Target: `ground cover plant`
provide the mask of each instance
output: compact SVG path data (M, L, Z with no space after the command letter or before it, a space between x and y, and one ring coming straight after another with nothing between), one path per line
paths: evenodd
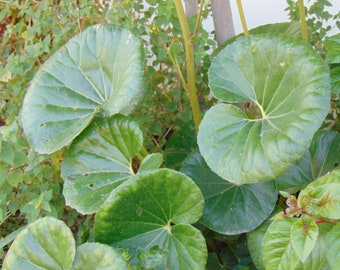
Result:
M248 31L239 0L239 9L245 33L227 41L209 56L215 44L207 32L200 27L200 22L209 12L209 4L201 1L198 16L187 20L181 1L169 1L146 1L148 5L131 1L110 3L62 1L53 3L43 1L38 3L5 2L1 17L10 23L0 30L7 34L2 40L5 58L2 62L1 81L8 89L2 93L1 161L1 223L10 227L3 229L2 248L14 240L5 254L3 269L273 269L335 269L339 258L339 188L340 182L339 159L340 142L338 113L339 109L339 35L324 37L329 28L314 22L339 18L323 11L328 1L317 1L309 10L304 8L303 1L295 2L288 1L292 22L262 26ZM44 26L39 19L44 14L49 20ZM16 104L23 104L18 112Z

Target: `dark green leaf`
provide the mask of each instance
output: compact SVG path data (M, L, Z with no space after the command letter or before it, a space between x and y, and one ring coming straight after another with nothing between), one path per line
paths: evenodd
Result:
M292 166L282 175L277 178L277 185L279 190L286 190L293 193L305 187L310 182L322 176L338 167L340 163L340 134L336 132L325 130L319 130L314 136L310 148L299 161L299 162Z
M186 158L182 167L181 171L193 179L202 191L205 201L205 207L200 222L209 228L217 232L224 234L237 234L250 231L259 225L270 215L274 208L277 200L277 191L274 181L263 183L249 184L238 186L223 179L209 169L198 150Z

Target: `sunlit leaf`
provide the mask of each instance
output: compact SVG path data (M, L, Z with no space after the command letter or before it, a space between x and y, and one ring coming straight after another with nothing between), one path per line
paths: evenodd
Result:
M74 141L66 155L65 159L62 166L61 176L65 179L63 193L67 204L76 209L79 213L87 214L96 212L109 195L112 190L134 174L132 167L132 159L139 151L142 145L143 138L142 133L136 123L121 115L116 115L108 119L104 118L98 118Z
M299 258L296 253L293 249L291 235L291 228L293 224L298 220L294 218L288 218L284 219L274 220L268 229L263 239L263 244L262 248L264 265L266 270L289 269L295 269L299 262Z
M6 256L2 270L25 269L35 270L46 269L71 269L75 254L75 242L71 231L65 224L65 223L54 218L47 217L42 219L39 219L32 223L26 228L20 232L11 246Z
M327 258L329 263L331 267L331 269L336 269L339 267L340 257L340 223L338 223L333 229L332 231L327 234L326 240L327 254Z
M34 150L40 153L52 153L64 146L68 145L75 137L79 135L99 112L107 116L119 113L128 114L134 109L142 94L140 85L143 71L142 52L139 39L132 35L130 31L110 25L95 25L88 28L73 38L53 55L39 70L32 81L24 100L21 116L21 121L26 136Z
M242 184L259 182L274 179L283 173L294 163L300 159L308 148L314 134L320 126L329 109L330 91L330 79L328 67L319 55L311 48L302 42L281 36L250 36L238 40L224 48L215 58L209 71L210 87L215 97L225 102L237 102L252 101L257 111L257 116L254 120L234 105L228 104L219 104L212 107L205 115L200 126L198 136L198 144L201 152L208 165L212 170L223 178L238 185Z
M163 155L160 153L154 153L147 156L142 160L139 170L139 172L148 170L157 169L159 168L163 161Z
M330 37L327 37L325 41L325 46L327 50L326 58L325 59L328 63L332 64L336 63L340 63L340 34L335 35Z
M340 170L335 170L327 175L319 178L313 182L309 184L306 188L301 191L298 198L298 206L304 209L308 212L314 215L319 216L330 219L340 219Z
M98 211L95 221L95 240L107 244L128 249L134 263L139 249L147 251L154 246L158 246L160 251L166 254L162 263L157 269L188 269L196 270L205 268L207 252L204 238L200 232L189 224L197 222L203 212L203 197L199 189L190 178L181 173L167 169L161 169L152 171L141 172L114 190L111 195Z
M314 220L310 218L301 218L293 224L291 228L291 236L293 248L301 261L304 262L313 249L316 243L318 236L318 227Z
M72 270L90 270L99 269L122 270L127 270L128 268L127 264L120 254L111 247L103 244L97 243L85 243L77 248L77 252Z

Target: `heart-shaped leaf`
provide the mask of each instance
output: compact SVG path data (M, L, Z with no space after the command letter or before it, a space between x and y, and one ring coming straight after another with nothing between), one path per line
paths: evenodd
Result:
M142 50L139 39L132 35L130 31L110 25L95 25L90 27L70 40L67 44L57 51L40 69L35 76L26 94L21 114L21 120L26 137L34 149L40 153L52 153L70 143L91 121L96 114L101 111L108 116L118 113L127 114L133 110L143 93L140 86L143 72Z
M127 264L120 254L111 247L103 244L97 243L85 243L77 248L77 252L72 270L90 270L99 269L122 270L127 270L128 268Z
M283 173L294 163L302 157L309 145L314 134L321 124L329 109L330 90L330 79L328 67L314 50L302 42L287 37L262 35L242 38L225 47L214 59L209 72L210 87L215 97L227 102L238 102L251 101L254 116L250 117L234 105L219 104L211 108L205 115L200 126L198 136L198 144L201 152L208 165L212 170L223 178L238 185L248 183L252 183L274 179Z
M321 130L317 132L316 131L309 149L301 159L297 163L293 165L282 175L276 179L278 189L284 191L291 193L291 194L305 187L309 183L335 169L339 167L340 161L340 134L336 132L327 130Z
M3 270L22 269L71 269L75 255L75 242L71 231L63 222L51 217L46 217L42 219L39 219L29 225L29 226L19 233L9 250L4 261Z
M311 183L304 189L300 192L298 199L298 207L302 208L313 215L320 216L330 219L340 219L340 170L335 170L330 173L324 176L317 179Z
M61 176L65 180L64 184L63 193L67 204L74 208L79 212L83 214L88 214L96 212L109 195L112 190L134 174L132 167L132 158L138 153L141 148L143 139L141 131L136 123L121 115L115 115L109 119L103 118L98 118L74 141L66 155L65 159L62 166Z
M288 218L282 219L274 220L269 227L265 235L264 234L262 249L264 265L266 270L289 269L294 269L300 263L299 258L296 253L293 249L291 237L291 226L298 220L295 218Z
M201 190L205 200L205 207L200 222L209 228L217 232L224 234L238 234L252 230L263 222L272 212L276 203L278 194L274 181L263 183L248 184L240 186L236 185L225 180L220 177L213 172L209 168L198 151L188 156L183 165L181 171L193 179Z
M205 269L207 254L204 238L200 232L189 224L196 222L202 214L204 201L199 189L191 179L181 173L167 169L161 169L139 173L113 191L111 195L96 214L95 225L95 240L101 242L115 246L129 249L132 259L136 260L138 250L148 250L154 246L158 246L166 255L159 269Z

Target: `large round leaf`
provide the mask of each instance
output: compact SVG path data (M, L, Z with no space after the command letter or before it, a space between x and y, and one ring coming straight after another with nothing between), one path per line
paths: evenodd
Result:
M27 270L54 269L71 269L72 264L75 256L75 242L71 231L63 222L51 217L47 217L45 218L36 220L20 233L15 240L9 250L4 261L3 270L23 269Z
M99 269L122 270L127 270L128 268L127 264L120 254L111 247L103 244L97 243L85 243L77 248L77 252L72 270L92 270Z
M90 27L70 40L66 45L57 51L38 71L29 88L24 101L21 116L21 120L25 134L34 149L40 153L51 153L70 143L90 122L96 114L100 111L109 116L117 113L128 114L134 109L142 94L140 85L143 71L141 47L139 40L131 34L128 30L110 25L96 25Z
M65 180L64 185L63 192L67 204L74 208L79 212L83 214L88 214L96 212L109 195L112 190L134 174L131 163L134 156L138 153L141 148L143 139L142 134L137 124L126 117L121 115L115 115L109 119L101 118L96 119L73 143L68 151L62 166L61 176Z
M202 191L205 201L205 205L203 215L200 220L202 224L215 231L224 234L237 234L250 231L262 223L272 212L276 203L278 194L274 181L262 183L248 184L240 186L231 183L223 179L209 169L199 152L193 152L184 162L181 171L193 179Z
M336 132L327 130L321 130L317 132L316 131L309 149L301 159L297 163L293 165L282 175L276 179L278 190L286 191L292 194L297 191L304 188L310 182L324 175L340 166L340 134Z
M166 255L159 269L204 269L207 257L207 252L204 238L200 232L189 224L197 222L203 212L203 197L199 189L191 179L181 173L167 169L156 170L139 173L133 178L127 181L112 192L110 196L96 214L95 225L95 240L104 243L119 247L128 248L134 260L138 250L148 250L155 245Z
M251 36L237 40L223 49L214 59L209 72L209 81L211 90L216 97L226 102L236 102L251 101L256 108L258 116L254 120L234 105L219 104L211 108L206 114L199 128L198 139L199 148L209 167L223 178L237 184L253 183L273 179L283 173L305 153L314 134L321 124L329 109L330 89L330 79L328 67L318 55L308 45L287 37L273 36Z

